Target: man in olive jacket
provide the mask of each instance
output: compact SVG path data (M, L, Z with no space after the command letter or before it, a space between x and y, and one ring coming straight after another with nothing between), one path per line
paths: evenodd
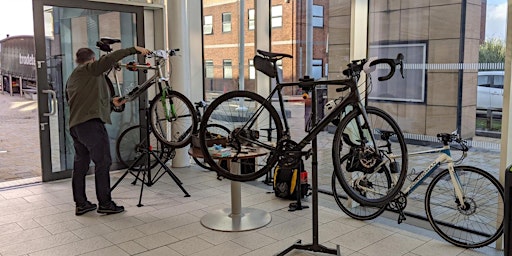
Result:
M74 168L72 176L72 183L73 197L76 204L75 215L81 215L96 210L98 206L87 200L85 189L85 179L91 159L95 165L95 183L96 195L99 205L97 213L110 214L123 212L125 207L116 205L111 198L109 169L111 165L109 139L104 123L111 124L110 114L112 106L119 107L126 103L111 95L108 85L104 76L104 72L108 71L115 63L127 56L138 53L146 55L151 51L139 46L115 51L96 60L94 52L88 48L81 48L76 53L76 61L78 65L67 80L66 91L70 108L69 121L70 132L74 142L75 155L74 160Z

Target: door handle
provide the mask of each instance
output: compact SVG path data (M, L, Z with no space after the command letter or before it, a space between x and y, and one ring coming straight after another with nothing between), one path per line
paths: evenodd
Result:
M48 113L43 113L44 116L50 116L55 114L57 110L57 96L55 91L51 90L42 90L42 92L48 94L48 95L51 99L51 104L50 102L49 108L50 112Z

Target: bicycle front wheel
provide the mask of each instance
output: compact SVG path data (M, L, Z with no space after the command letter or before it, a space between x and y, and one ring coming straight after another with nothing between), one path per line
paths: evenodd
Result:
M162 92L155 96L155 97L150 104L150 122L152 130L156 138L167 145L174 148L181 148L188 145L190 143L192 134L196 129L198 120L196 118L196 114L193 106L189 99L177 91L167 90L164 97Z
M366 106L366 116L359 109L355 109L347 114L340 122L335 133L332 153L335 173L346 194L358 203L365 206L382 207L392 200L399 192L405 180L407 172L407 147L402 133L396 122L386 112L374 107ZM342 161L346 155L348 161ZM391 182L389 179L391 173Z
M126 167L132 167L133 170L141 170L146 169L149 155L149 164L150 168L154 168L159 163L156 157L165 163L171 158L172 150L156 139L153 133L149 133L149 143L147 143L148 139L147 136L148 131L145 127L138 125L129 128L122 132L116 142L116 154L119 162ZM150 148L156 154L146 154ZM135 160L139 161L134 165Z
M487 172L478 168L470 166L454 166L456 182L460 183L464 199L462 204L455 195L455 189L448 169L445 169L434 178L427 189L425 197L425 207L428 220L435 231L443 238L447 241L457 246L465 248L476 248L486 246L493 242L501 236L503 232L504 206L504 190L496 178Z
M220 96L211 103L204 113L200 123L199 138L202 152L205 160L211 169L215 170L219 175L234 181L247 181L254 180L266 174L277 162L276 146L283 133L282 123L276 109L260 95L249 91L232 91ZM227 128L230 132L227 143L221 148L214 149L208 142L208 138L217 133L218 125ZM235 165L240 168L240 172L231 172L229 168Z

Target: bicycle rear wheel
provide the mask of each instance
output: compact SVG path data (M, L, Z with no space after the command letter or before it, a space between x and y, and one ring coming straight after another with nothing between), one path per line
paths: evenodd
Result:
M343 212L352 218L359 220L370 220L375 218L382 214L385 210L385 206L381 207L376 207L366 206L359 204L349 197L340 186L335 173L333 172L331 180L331 187L334 198L337 204ZM342 166L345 164L349 157L349 155L345 155L341 160ZM388 180L391 181L391 179Z
M148 154L144 152L148 149L147 136L147 129L140 125L136 125L129 128L122 132L116 142L116 154L119 161L122 164L127 168L131 166L134 170L138 170L146 168ZM149 146L162 162L166 162L170 159L172 150L156 139L152 132L149 135ZM150 168L154 168L159 163L153 155L149 153L150 157ZM142 157L136 165L132 167L132 165L137 158Z
M211 103L204 113L200 124L199 135L201 149L204 155L204 159L213 170L217 171L218 175L236 181L247 181L254 180L266 174L276 163L278 159L276 152L276 146L283 133L283 128L279 115L273 106L258 94L248 91L232 91L220 96ZM230 131L230 133L223 157L222 152L212 150L210 145L207 145L207 135L216 133L211 129L217 129L216 124L226 128ZM241 170L239 174L230 173L229 166L225 166L223 159L233 164L240 164Z
M156 138L167 145L174 148L180 148L186 146L190 143L192 134L196 129L198 120L196 118L196 114L193 106L189 99L177 91L167 90L164 98L162 92L155 96L155 97L150 104L150 122L152 130Z
M488 245L500 237L503 232L504 204L504 190L496 178L485 171L475 167L469 166L454 166L455 172L462 189L464 196L464 203L460 204L454 193L454 186L448 169L442 170L432 181L427 189L425 197L425 207L428 219L434 230L447 241L457 246L465 248L476 248Z
M348 196L360 204L366 206L382 207L393 199L400 191L407 175L407 147L402 133L396 122L385 112L375 107L367 106L366 111L367 120L360 109L355 109L347 114L340 122L335 133L332 152L333 156L334 170L339 182ZM342 160L344 156L349 156L346 162ZM390 185L388 172L392 179Z

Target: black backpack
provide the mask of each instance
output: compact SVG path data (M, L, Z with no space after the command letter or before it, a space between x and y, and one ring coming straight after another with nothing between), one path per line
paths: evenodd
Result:
M289 167L282 167L278 165L274 168L273 186L274 192L277 197L293 200L297 198L296 194L298 169L297 168L293 169ZM301 198L307 197L309 190L310 186L307 182L308 178L307 173L304 169L304 165L302 159L300 163L302 171L300 175L301 185Z

